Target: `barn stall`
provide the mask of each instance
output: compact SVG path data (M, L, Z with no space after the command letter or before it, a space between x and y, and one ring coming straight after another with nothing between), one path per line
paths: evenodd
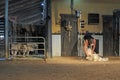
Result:
M22 49L13 49L13 46L17 45L15 44L20 44L17 46L21 46L19 45L26 47L30 46L32 47L30 51L29 50L29 55L33 56L46 56L46 49L48 45L44 44L46 43L50 43L46 41L48 41L48 21L50 18L47 13L49 10L48 11L49 2L46 0L19 0L21 1L13 0L7 0L5 1L1 1L0 4L0 25L1 23L0 28L1 43L1 50L0 57L10 57L16 51L17 51L16 56L20 54L20 55L22 55L28 52L23 51L21 52ZM8 24L7 22L6 20L8 20ZM6 26L7 24L7 28ZM20 53L18 52L20 51ZM27 48L26 49L27 51Z

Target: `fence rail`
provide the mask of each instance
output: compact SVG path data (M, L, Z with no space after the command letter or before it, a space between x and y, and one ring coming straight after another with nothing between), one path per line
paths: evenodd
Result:
M20 36L20 37L18 36L18 37L10 37L10 39L9 39L10 41L9 41L9 53L11 55L11 53L13 54L12 52L14 50L14 51L18 51L18 48L13 49L12 45L17 44L19 46L19 45L27 45L28 46L28 45L31 45L32 46L33 52L32 54L30 54L31 51L29 52L30 55L29 56L35 56L36 55L38 57L38 56L42 56L43 58L46 59L47 56L46 56L46 50L45 47L46 47L45 41L46 41L44 37L22 37ZM19 56L19 54L16 55L16 56ZM25 48L21 49L22 50ZM20 54L20 55L22 55ZM43 52L42 51L43 51ZM42 53L41 52L42 52Z

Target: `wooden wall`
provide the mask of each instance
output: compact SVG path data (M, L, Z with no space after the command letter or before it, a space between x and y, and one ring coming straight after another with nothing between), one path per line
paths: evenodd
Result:
M102 15L111 15L113 14L113 10L116 9L120 9L120 1L118 0L74 0L74 8L77 10L81 10L82 12L82 18L81 16L82 20L86 21L85 22L85 27L82 29L85 31L89 30L90 32L94 32L98 33L103 31ZM72 0L52 0L52 32L55 33L59 33L61 32L60 27L60 14L70 14L71 12L70 5L70 1ZM100 15L99 20L99 24L95 25L88 25L88 13L98 13Z

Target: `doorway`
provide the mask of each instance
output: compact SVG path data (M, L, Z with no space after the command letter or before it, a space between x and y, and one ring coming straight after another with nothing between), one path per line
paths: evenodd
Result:
M120 21L119 23L120 19L120 11L115 11L117 10L113 11L113 15L103 15L102 19L103 17L103 56L119 56L119 27Z
M61 17L61 55L64 56L77 56L78 54L77 49L78 31L77 20L76 16L69 14L62 14L60 15Z
M113 19L112 15L104 15L102 16L103 20L103 56L113 56L113 34L112 29L113 23Z

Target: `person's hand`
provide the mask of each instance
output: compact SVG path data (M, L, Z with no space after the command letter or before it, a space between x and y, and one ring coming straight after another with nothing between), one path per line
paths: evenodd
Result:
M94 54L94 50L92 50L92 54Z

